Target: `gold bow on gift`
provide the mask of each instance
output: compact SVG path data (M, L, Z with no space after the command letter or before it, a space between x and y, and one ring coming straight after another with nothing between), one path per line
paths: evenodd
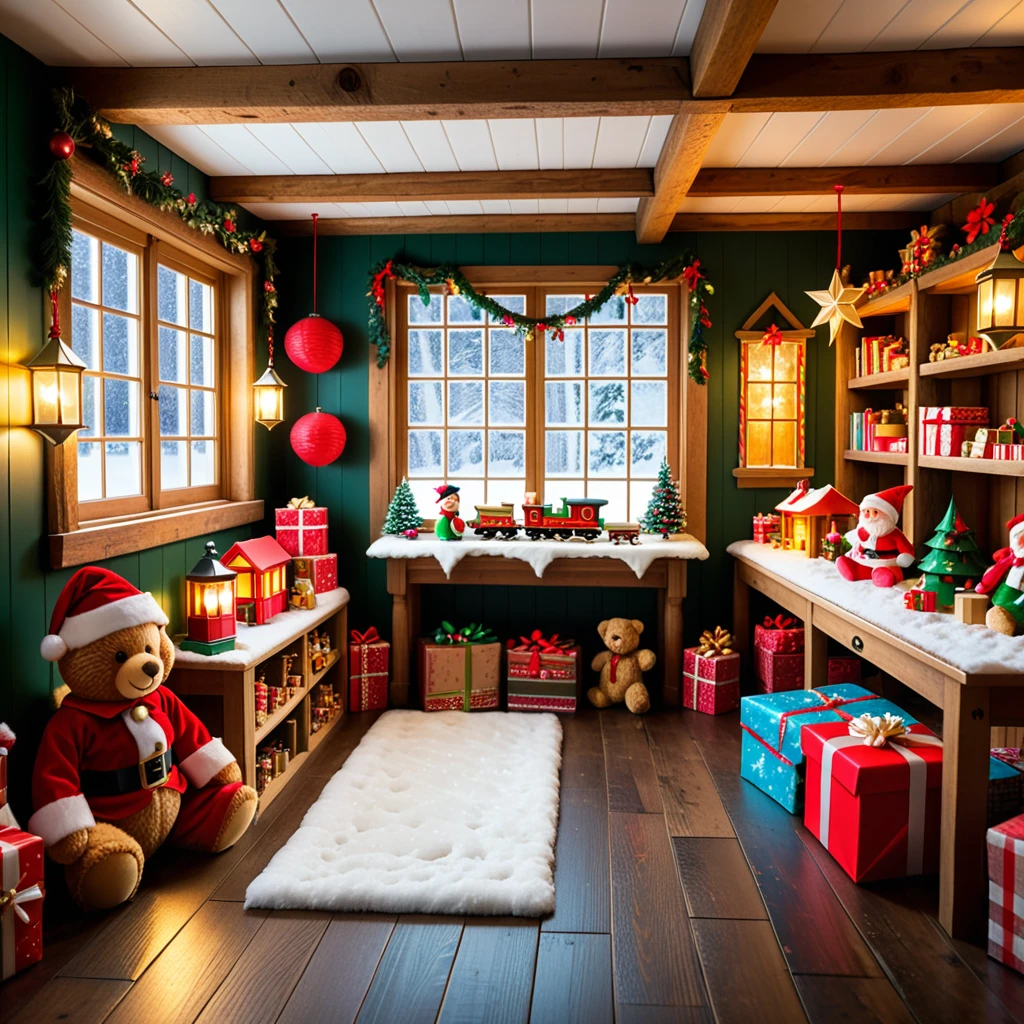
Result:
M890 740L903 736L907 731L902 717L887 712L882 716L872 716L867 713L851 720L848 725L850 735L862 738L864 745L875 747L882 747Z
M316 507L314 501L307 496L300 497L294 497L290 499L287 506L288 508L300 510L309 509Z
M701 634L697 651L698 656L715 657L733 654L733 638L729 631L720 626L716 626L714 631L706 630Z

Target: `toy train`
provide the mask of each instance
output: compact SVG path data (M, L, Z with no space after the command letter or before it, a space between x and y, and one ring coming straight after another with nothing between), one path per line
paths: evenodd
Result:
M563 498L561 508L556 512L551 504L523 504L523 524L516 521L513 504L475 505L477 517L466 524L485 540L500 537L514 539L522 528L529 540L549 539L564 540L576 537L589 541L596 540L605 529L614 544L626 539L632 544L639 544L640 526L634 523L606 523L600 515L600 509L608 503L605 499Z

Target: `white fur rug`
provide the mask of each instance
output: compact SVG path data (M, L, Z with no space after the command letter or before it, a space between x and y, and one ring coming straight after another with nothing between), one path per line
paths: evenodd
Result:
M554 714L425 712L396 710L382 716L328 784L297 830L248 888L244 907L404 913L539 916L554 910L553 863L558 814L561 726Z

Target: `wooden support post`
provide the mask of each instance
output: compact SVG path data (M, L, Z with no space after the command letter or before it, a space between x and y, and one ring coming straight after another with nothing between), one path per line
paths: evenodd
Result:
M393 599L392 616L392 634L391 638L393 659L390 692L390 707L404 708L408 702L411 657L409 625L409 609L407 599L407 582L406 561L402 559L389 559L387 563L387 588Z
M989 692L988 688L966 687L954 680L946 679L944 685L942 801L939 906L939 921L948 933L955 938L975 939L982 936L987 912L985 850L990 733Z
M255 668L248 668L241 675L226 672L221 674L223 707L223 742L239 764L245 784L255 788L256 783L255 728L255 693L254 688Z
M664 647L663 678L663 700L666 706L678 707L681 702L683 647L683 619L682 604L686 589L686 567L684 562L678 559L666 559L668 582L663 605L662 631Z
M804 688L809 689L823 685L828 682L828 635L821 630L814 627L813 622L813 608L809 603L807 613L804 618L805 640L804 665L805 675Z
M750 617L749 613L750 587L742 577L742 568L739 562L734 563L732 632L735 650L739 651L746 661L750 650Z

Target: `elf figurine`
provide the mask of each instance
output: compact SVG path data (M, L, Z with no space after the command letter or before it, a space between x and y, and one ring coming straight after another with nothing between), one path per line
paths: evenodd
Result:
M993 557L995 564L986 571L975 590L980 594L992 594L993 605L986 613L986 626L995 631L1011 637L1024 626L1024 513L1007 521L1010 546L996 551Z
M465 521L457 516L460 505L459 492L460 488L451 485L434 488L439 495L435 503L439 504L439 515L435 524L435 534L439 540L454 541L461 540L465 530Z
M877 586L887 588L903 580L903 571L914 563L914 548L897 525L905 498L912 489L912 485L899 485L864 497L861 502L858 526L845 535L843 545L845 552L836 559L836 568L845 579L855 581L870 579Z

